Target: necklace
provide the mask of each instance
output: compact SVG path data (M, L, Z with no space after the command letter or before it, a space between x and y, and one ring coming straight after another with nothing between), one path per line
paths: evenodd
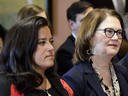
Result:
M44 90L43 88L39 86L39 88L43 90L43 91L47 93L48 96L53 96L47 91L49 90Z
M44 79L45 85L45 91L40 85L39 87L40 89L47 93L48 96L52 96L48 91L46 88L47 88L47 83L46 78Z

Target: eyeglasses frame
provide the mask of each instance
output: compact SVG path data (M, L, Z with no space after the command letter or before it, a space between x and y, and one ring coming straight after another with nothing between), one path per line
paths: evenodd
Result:
M104 31L104 32L106 36L106 37L110 38L112 38L115 34L116 32L116 35L120 29L116 31L114 29L110 28L106 28L104 29L97 29L94 31ZM110 29L114 31L114 34L110 37L108 37L106 34L106 30L109 29ZM125 31L124 30L120 30L122 31L122 38L119 38L117 34L118 40L119 39L122 39L124 37L125 33Z

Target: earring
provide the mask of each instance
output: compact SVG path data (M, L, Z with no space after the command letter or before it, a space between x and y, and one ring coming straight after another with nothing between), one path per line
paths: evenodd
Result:
M92 48L90 48L86 51L88 55L91 55L92 53Z

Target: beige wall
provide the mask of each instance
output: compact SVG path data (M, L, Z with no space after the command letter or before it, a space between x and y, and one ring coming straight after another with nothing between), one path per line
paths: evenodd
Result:
M53 21L53 25L54 39L55 43L54 41L55 52L60 46L67 38L71 33L71 31L68 25L66 14L66 11L69 6L74 2L78 1L80 0L52 0L53 4L52 13L54 14L52 15ZM5 28L9 29L13 24L14 18L19 10L24 6L27 5L27 0L0 0L0 24L1 22L3 26L4 25ZM43 8L44 10L45 8L45 0L32 0L34 4L36 4Z
M19 10L23 7L28 4L27 0L0 0L0 24L2 24L8 31L10 29L13 24L15 18ZM29 0L33 2L31 3L38 5L44 9L45 11L45 0Z
M71 31L68 25L66 14L66 11L67 9L73 2L78 1L80 0L53 0L53 12L52 10L53 14L53 27L54 37L53 35L54 39L54 42L55 52L60 46L67 38L71 33Z

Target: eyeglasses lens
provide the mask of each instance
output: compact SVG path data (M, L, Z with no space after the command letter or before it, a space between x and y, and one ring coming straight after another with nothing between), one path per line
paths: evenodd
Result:
M109 38L113 37L115 33L116 33L116 34L119 39L123 38L123 30L113 31L115 30L109 29L105 29L105 33L108 38Z

